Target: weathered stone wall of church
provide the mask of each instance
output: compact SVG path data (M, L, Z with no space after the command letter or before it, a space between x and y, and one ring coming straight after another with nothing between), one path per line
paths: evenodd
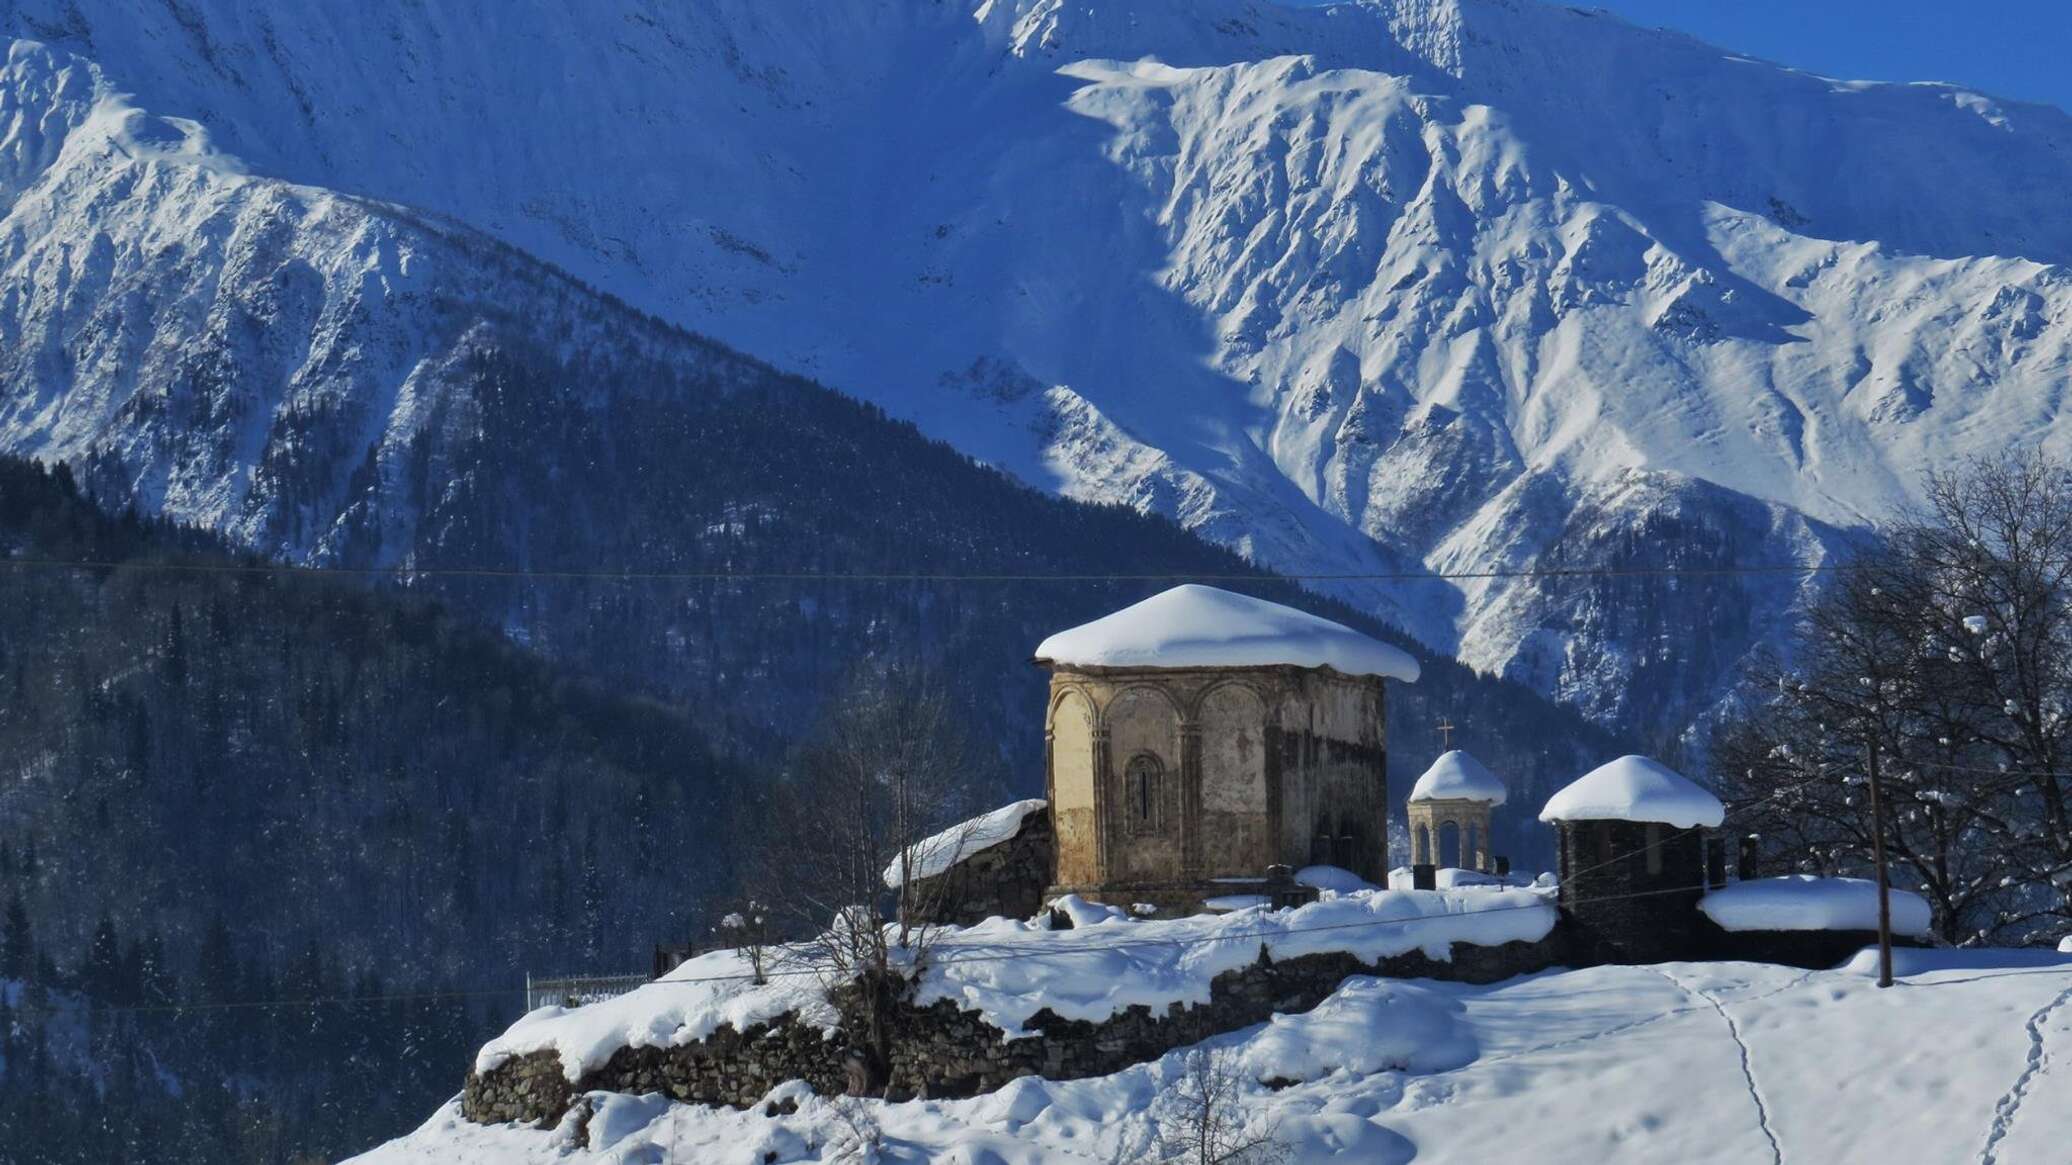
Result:
M1384 698L1380 680L1358 680L1319 673L1297 673L1298 691L1282 706L1280 729L1283 814L1281 849L1293 865L1332 864L1349 869L1377 883L1386 873L1387 802Z
M1386 803L1383 681L1311 669L1260 667L1207 669L1058 668L1054 673L1049 731L1049 782L1057 829L1057 888L1126 906L1142 902L1168 909L1189 907L1214 888L1213 879L1262 876L1269 865L1332 861L1378 881L1385 865Z
M1212 687L1200 700L1197 721L1200 744L1200 823L1199 872L1204 877L1255 876L1278 859L1268 780L1268 704L1255 686L1237 680Z
M1096 741L1093 705L1086 691L1069 688L1054 692L1050 722L1046 733L1049 773L1048 788L1056 857L1055 879L1061 885L1081 885L1096 882L1100 876L1097 850Z

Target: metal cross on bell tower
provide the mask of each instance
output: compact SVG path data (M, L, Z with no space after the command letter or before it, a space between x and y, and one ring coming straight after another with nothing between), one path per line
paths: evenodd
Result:
M1450 735L1457 727L1443 716L1435 726L1442 736L1442 752L1450 750Z

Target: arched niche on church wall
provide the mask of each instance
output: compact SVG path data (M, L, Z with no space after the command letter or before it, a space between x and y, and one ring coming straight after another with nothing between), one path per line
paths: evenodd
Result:
M1203 873L1208 876L1256 876L1277 859L1271 835L1266 732L1269 705L1249 684L1224 682L1209 691L1199 703L1196 718L1201 750L1201 856Z
M1095 733L1092 707L1085 694L1068 689L1054 700L1050 715L1050 781L1058 884L1082 885L1100 881L1098 857Z
M1182 867L1180 714L1173 697L1158 687L1137 683L1114 694L1103 712L1108 734L1109 821L1117 828L1116 844L1109 846L1110 880L1152 880L1178 877Z

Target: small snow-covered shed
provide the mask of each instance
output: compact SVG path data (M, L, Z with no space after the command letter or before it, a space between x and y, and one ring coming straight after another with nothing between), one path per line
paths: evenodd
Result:
M1336 865L1376 882L1384 874L1386 826L1385 680L1415 681L1420 667L1408 653L1342 625L1280 604L1207 586L1185 584L1043 641L1034 656L1052 675L1046 723L1047 783L1057 856L1052 890L1127 908L1146 902L1164 911L1190 910L1266 877L1270 866Z
M1738 882L1712 890L1700 901L1700 910L1727 932L1876 931L1878 924L1878 884L1870 879L1793 874ZM1918 894L1895 888L1888 890L1892 933L1914 939L1926 938L1932 930L1932 910L1927 900Z
M1556 826L1560 903L1593 955L1603 961L1647 963L1694 956L1699 950L1698 902L1706 888L1706 831L1723 823L1725 808L1716 796L1653 758L1629 754L1596 768L1557 792L1543 808L1539 819Z
M1722 957L1814 968L1834 967L1877 939L1879 906L1877 882L1860 878L1794 874L1735 882L1709 890L1698 906L1713 927L1712 952ZM1889 890L1891 932L1896 946L1922 945L1931 934L1933 917L1929 902L1919 895L1895 888Z
M1040 908L1053 861L1050 823L1045 800L1020 800L950 827L910 846L904 855L896 855L881 874L886 887L902 893L901 907L912 921L970 926L991 917L1028 918Z
M1457 749L1444 752L1416 781L1407 800L1406 819L1410 834L1413 864L1445 864L1450 855L1456 868L1487 871L1490 865L1489 842L1492 810L1506 801L1509 791L1500 779L1466 751ZM1454 838L1449 856L1446 838Z

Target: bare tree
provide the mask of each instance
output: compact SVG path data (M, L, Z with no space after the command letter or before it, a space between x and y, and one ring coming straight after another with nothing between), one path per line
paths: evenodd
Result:
M1194 1165L1281 1165L1292 1157L1292 1148L1279 1140L1276 1121L1249 1119L1243 1100L1247 1076L1239 1056L1231 1051L1196 1048L1185 1053L1180 1074L1153 1102L1150 1112L1153 1124L1150 1159Z
M969 804L967 749L949 702L940 691L906 671L867 672L854 682L801 752L776 819L778 832L760 847L765 878L801 940L782 949L820 975L824 987L849 1016L861 1061L862 1090L882 1092L890 1062L890 1014L926 962L938 932L947 880L920 877L925 869L962 856L963 839L956 829L932 837L930 831L959 815Z
M1880 759L1886 794L1885 832L1898 886L1921 891L1935 908L1937 931L1946 942L2034 941L2072 921L2072 841L2065 815L2072 788L2072 664L2072 477L2032 455L2016 455L1930 476L1925 507L1891 530L1882 548L1851 565L1809 612L1790 664L1759 668L1755 688L1767 694L1718 735L1712 755L1737 826L1760 834L1770 854L1818 872L1864 872L1873 824L1863 786L1871 751Z
M764 984L771 953L772 922L768 905L752 897L744 900L738 908L727 912L713 929L720 942L740 952L749 960L754 984Z
M1933 609L1959 669L1968 703L1962 729L2015 779L2004 814L2010 827L2000 840L2013 843L2025 885L2033 892L2029 905L2005 921L2017 925L2049 915L2058 927L2072 925L2072 472L2034 453L2018 453L1930 477L1927 511L1904 532L1912 554L1933 584Z
M1712 748L1719 783L1737 828L1760 835L1770 856L1812 873L1870 874L1874 824L1866 784L1872 749L1880 757L1886 791L1885 840L1896 886L1921 891L1934 907L1938 932L1949 942L1977 941L1993 933L2013 860L2005 847L1990 841L2003 827L1992 777L1965 770L1983 757L1956 725L1960 715L1945 648L1934 646L1921 617L1920 576L1896 555L1882 554L1859 562L1811 611L1794 668L1767 664L1759 670L1759 687L1775 695L1719 735Z

